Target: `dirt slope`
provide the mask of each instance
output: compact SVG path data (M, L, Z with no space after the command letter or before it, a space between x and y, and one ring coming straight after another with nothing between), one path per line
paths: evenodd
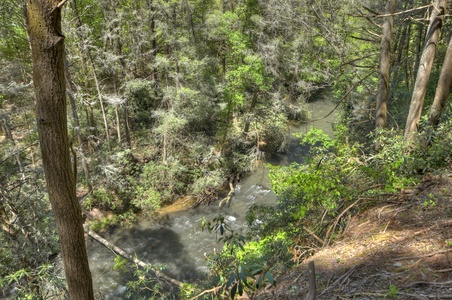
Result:
M452 299L452 174L439 176L428 174L423 179L422 183L413 190L406 190L379 203L359 214L351 217L347 227L332 245L322 248L314 255L288 273L277 278L278 283L276 288L269 288L257 298L262 299L305 299L308 293L307 265L309 261L314 260L316 269L317 299Z

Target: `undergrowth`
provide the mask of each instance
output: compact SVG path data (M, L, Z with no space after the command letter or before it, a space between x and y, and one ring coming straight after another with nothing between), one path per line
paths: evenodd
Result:
M240 279L232 274L238 274L238 266L245 266L255 264L265 265L266 270L271 274L279 273L312 254L318 249L332 242L337 234L345 227L348 216L377 203L382 199L405 188L411 187L418 183L423 174L443 168L449 164L452 156L452 135L442 126L436 133L428 148L421 143L407 145L401 133L392 130L379 132L380 151L376 152L366 149L360 144L346 142L346 129L338 125L335 138L330 137L318 129L313 128L307 133L300 136L302 144L310 147L310 159L303 165L293 163L289 166L276 166L268 165L273 190L278 196L277 206L252 205L247 214L249 228L247 237L243 237L243 244L226 246L223 251L210 256L211 267L221 283L228 282L226 278ZM421 141L426 140L420 136Z

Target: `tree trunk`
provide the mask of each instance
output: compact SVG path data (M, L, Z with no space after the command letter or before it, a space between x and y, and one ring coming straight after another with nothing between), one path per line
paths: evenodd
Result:
M253 117L254 110L257 104L258 96L259 92L255 92L253 96L251 104L249 110L248 114L246 117L245 121L245 125L243 133L243 134L246 138L247 133L248 134L251 121Z
M12 134L11 127L9 123L9 118L6 113L3 115L0 114L0 124L6 136L9 140L13 149L14 155L16 159L21 175L21 178L24 179L25 177L25 172L24 167L22 161L20 157L20 153L17 148L16 145L14 138Z
M152 69L153 86L154 96L154 105L153 107L155 111L159 106L160 102L158 99L158 71L156 67L157 46L156 33L156 26L155 17L156 11L155 6L152 0L147 2L150 13L150 22L151 36L152 54L151 59L153 64Z
M436 0L434 3L431 15L430 22L425 41L424 47L419 66L408 115L405 130L405 139L412 140L418 131L418 126L422 111L426 90L432 67L434 59L441 26L443 21L446 7L446 0Z
M108 147L110 150L110 138L107 120L104 105L103 103L101 90L99 81L98 79L96 70L93 57L89 48L86 48L86 51L81 50L81 52L86 52L85 54L87 55L89 62L91 66L95 83L98 96L98 98L101 108L106 135L107 145L108 143ZM79 13L76 3L76 1L73 1L73 5L74 11L76 15L77 26L80 28L82 25L81 19ZM85 37L84 38L83 34L78 31L77 32L81 41L83 41Z
M85 244L81 208L76 199L74 175L71 168L68 142L64 66L64 37L61 33L61 5L66 1L52 0L27 0L27 10L26 15L27 27L31 45L33 65L33 77L36 100L36 117L43 164L49 198L54 212L59 235L64 266L70 298L75 300L94 299L94 295Z
M92 190L92 187L90 177L88 164L85 157L83 149L83 138L81 132L80 122L75 101L73 84L70 79L70 75L68 69L67 57L65 57L65 78L67 86L67 94L69 98L75 127L75 131L77 136L78 144L78 151L80 155L82 163L82 167L84 172L85 180L90 191ZM74 179L77 180L77 178Z
M388 95L389 82L390 64L390 57L391 43L393 27L393 15L392 15L395 11L395 0L388 0L386 6L385 10L387 15L384 20L382 37L380 49L380 56L379 77L376 106L376 128L385 128L386 126L387 105ZM380 145L376 143L375 147L377 151Z
M443 111L448 97L452 83L452 39L450 39L448 47L445 58L443 64L433 103L431 107L428 121L428 125L435 127L438 125L440 115Z

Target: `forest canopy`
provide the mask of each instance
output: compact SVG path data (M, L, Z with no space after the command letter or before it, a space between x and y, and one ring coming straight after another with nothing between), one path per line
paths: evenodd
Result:
M450 88L452 80L451 6L447 1L263 0L83 0L50 1L61 13L61 37L64 42L64 81L67 103L67 139L75 176L77 199L85 216L94 210L112 213L113 217L91 222L93 230L100 231L110 226L127 226L184 196L192 196L194 206L210 204L268 157L288 151L290 126L311 119L307 104L322 98L333 100L340 114L334 126L335 138L314 130L300 138L312 150L306 165L268 166L274 190L280 202L273 212L255 206L249 215L267 222L258 229L250 225L250 230L263 238L283 234L287 241L302 237L313 239L293 226L302 222L316 235L334 236L328 227L342 208L363 195L376 195L395 192L417 182L418 176L449 166L452 152ZM65 284L51 267L53 256L61 251L46 187L35 106L38 98L33 89L33 62L25 13L30 1L5 0L0 3L0 212L0 285L5 291L15 284L21 295L65 293ZM266 247L272 247L278 243L272 239ZM49 282L52 287L40 288ZM317 194L324 196L320 203Z

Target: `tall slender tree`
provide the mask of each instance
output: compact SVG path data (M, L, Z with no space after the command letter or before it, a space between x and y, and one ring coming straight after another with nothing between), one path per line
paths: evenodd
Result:
M377 92L376 115L376 127L385 128L386 126L387 103L388 97L389 82L390 60L390 53L392 36L393 26L393 15L395 11L395 0L388 0L386 6L386 13L387 15L384 20L381 44L380 45L380 54L379 77L378 88ZM375 144L377 151L379 144Z
M435 55L441 27L443 22L446 9L447 1L443 0L435 0L431 14L430 21L425 40L424 47L420 60L419 67L411 100L410 107L405 128L405 138L408 140L412 140L417 132L425 97L427 87Z
M445 107L447 98L449 96L452 83L452 39L450 39L448 47L442 68L435 95L433 103L430 109L428 124L434 127L438 126L440 116Z
M88 262L84 236L81 208L76 198L75 181L70 159L67 128L66 91L64 69L64 37L61 32L61 9L66 0L26 0L26 22L32 50L33 72L33 78L36 100L36 117L43 164L49 198L55 215L70 298L76 300L89 300L94 299L93 287Z

